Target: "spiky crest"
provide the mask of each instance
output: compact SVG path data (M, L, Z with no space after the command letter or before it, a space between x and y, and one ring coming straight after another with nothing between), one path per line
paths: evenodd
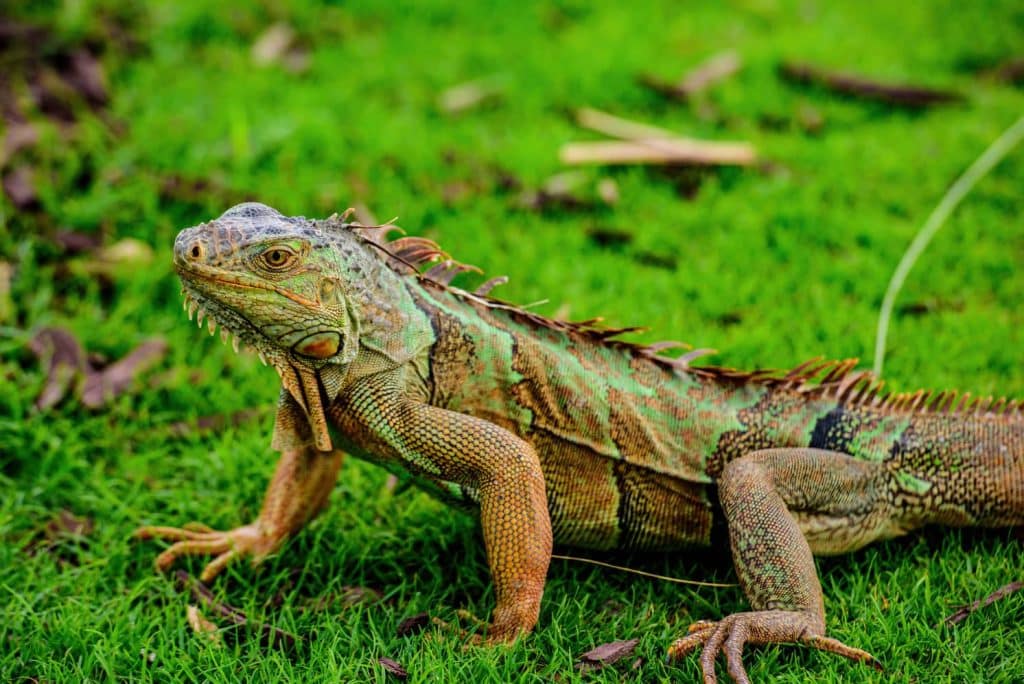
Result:
M672 370L739 384L751 383L837 402L852 408L864 408L908 414L935 413L981 416L1024 416L1024 402L1014 399L972 396L970 392L920 390L909 392L883 391L885 382L866 370L855 370L860 359L829 360L815 357L789 370L761 369L746 371L720 366L692 366L691 361L717 352L711 349L692 349L690 345L675 341L663 341L644 345L618 339L623 334L642 331L642 327L607 328L601 325L601 318L570 322L548 318L511 303L489 296L492 289L507 282L508 276L493 277L471 292L450 285L453 278L464 271L482 272L478 267L454 261L435 241L421 237L401 237L388 241L388 234L402 229L389 223L371 226L342 222L351 210L336 224L341 228L352 230L380 253L394 271L403 275L415 275L424 286L441 288L465 300L484 307L504 311L519 321L538 328L553 330L582 337L595 343L626 351ZM663 356L660 352L672 348L682 348L691 350L677 357Z

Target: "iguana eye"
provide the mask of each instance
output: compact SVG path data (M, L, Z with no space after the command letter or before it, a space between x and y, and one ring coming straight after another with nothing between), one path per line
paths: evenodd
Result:
M271 270L278 271L285 270L293 266L297 258L297 254L290 248L278 245L270 247L261 253L260 257L264 265Z

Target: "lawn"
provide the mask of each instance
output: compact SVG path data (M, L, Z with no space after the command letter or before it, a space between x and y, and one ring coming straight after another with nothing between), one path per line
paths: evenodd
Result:
M451 254L489 274L459 277L469 287L496 273L512 278L499 294L547 315L646 327L636 340L676 339L719 350L714 363L738 367L790 367L813 356L858 357L870 368L879 306L899 257L953 180L1024 111L1021 77L999 69L1024 46L1024 11L1019 2L927 3L750 0L689 6L670 1L475 3L246 3L230 8L192 0L139 5L69 0L15 3L0 20L0 94L6 142L0 158L0 638L0 679L17 681L390 681L379 657L399 662L413 681L697 681L697 658L667 666L663 650L695 619L719 617L746 606L739 589L690 587L564 560L553 561L537 631L511 649L463 651L461 640L431 628L399 637L402 620L425 612L450 621L461 607L486 616L494 604L477 523L414 490L394 491L383 471L358 461L346 462L328 510L259 570L240 563L211 584L217 600L302 639L293 649L274 648L206 608L223 633L219 646L185 620L190 597L151 564L161 545L131 540L135 526L200 521L222 529L253 519L277 456L269 447L278 379L251 354L237 355L187 322L169 260L174 234L243 200L257 199L286 213L320 217L354 206L440 242ZM886 666L885 674L799 647L748 648L746 660L753 681L1020 681L1024 676L1024 598L1010 595L950 628L941 623L953 610L1021 577L1024 557L1011 533L929 531L820 563L830 635L874 653ZM1024 222L1024 150L1016 150L979 183L929 246L899 295L884 365L889 385L1024 397ZM569 178L570 196L550 192L563 143L601 139L572 120L579 107L591 107L697 138L749 141L763 160L750 168L672 169L587 167ZM149 368L120 392L90 394L83 385L40 409L39 396L62 385L32 351L51 328L66 330L99 369L149 342ZM779 66L788 61L961 93L962 101L917 110L852 98L780 77ZM672 82L726 49L740 57L741 70L682 103L640 84L641 73ZM651 573L734 582L726 551L624 559ZM583 674L574 664L596 644L636 638L634 656ZM476 80L493 95L454 114L438 100L448 88ZM596 189L611 180L619 199L609 204ZM179 566L198 574L199 559Z

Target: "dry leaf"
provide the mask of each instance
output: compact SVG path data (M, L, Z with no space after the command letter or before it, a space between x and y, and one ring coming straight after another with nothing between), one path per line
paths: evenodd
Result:
M297 36L293 28L285 23L279 22L270 26L257 38L252 47L251 53L254 63L260 66L265 66L275 63L279 63L293 73L299 73L305 71L309 66L310 61L308 51L302 49L295 45Z
M7 129L4 139L2 156L0 156L0 165L5 164L7 160L11 159L17 152L34 146L39 141L39 136L38 129L30 123L9 121L7 124Z
M26 546L24 550L31 557L42 551L49 553L61 564L78 565L78 554L87 547L89 537L96 527L92 519L78 516L66 509L62 509L51 519L45 525Z
M81 396L82 403L88 408L97 408L111 401L128 390L138 375L161 360L167 352L168 348L166 341L161 338L153 338L142 343L126 356L99 372L87 370Z
M616 662L632 655L640 639L632 639L623 641L615 641L603 644L582 655L576 665L577 669L583 671L596 670Z
M55 406L73 388L77 380L84 374L86 367L84 351L78 341L69 331L59 328L44 328L37 333L29 343L29 348L46 367L47 379L42 391L34 404L38 409L45 410Z
M5 193L16 208L22 210L26 210L38 206L38 195L35 187L32 168L23 165L17 167L9 173L3 177L2 184Z
M55 518L46 525L46 535L48 539L53 540L69 537L75 537L79 538L88 536L95 530L95 524L93 520L78 516L66 509L62 509Z
M217 645L222 645L223 641L222 637L217 626L201 614L198 606L190 603L187 607L187 619L188 623L195 633L205 636L213 643Z
M78 49L71 53L67 71L63 75L65 80L87 100L92 106L98 106L106 104L110 98L105 74L102 66L93 54L84 49Z
M64 250L67 254L75 254L87 252L97 249L101 245L100 237L96 235L64 230L66 231L59 231L54 237L54 242Z
M378 660L379 664L389 673L401 680L404 680L408 678L409 674L397 661L386 657L380 657Z
M424 612L413 616L403 619L399 624L396 630L396 635L401 638L422 631L426 626L430 624L430 618L428 614Z
M279 22L270 26L257 38L252 47L251 52L253 60L257 65L264 66L280 60L292 45L295 38L295 31L287 23Z

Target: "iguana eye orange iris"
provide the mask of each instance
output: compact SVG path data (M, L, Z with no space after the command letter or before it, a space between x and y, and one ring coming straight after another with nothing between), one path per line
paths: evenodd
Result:
M276 271L282 271L292 267L297 259L297 255L292 249L282 246L274 246L269 248L260 254L260 258L264 265L271 270Z

